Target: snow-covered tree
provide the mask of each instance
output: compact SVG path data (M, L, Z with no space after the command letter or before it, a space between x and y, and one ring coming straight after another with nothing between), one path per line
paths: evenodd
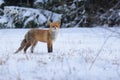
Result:
M56 13L62 15L62 18L60 18L62 23L62 27L91 27L101 25L108 24L110 26L118 26L120 25L119 20L120 22L120 0L16 0L18 1L12 0L5 0L5 3L8 5L20 6L25 7L24 5L28 5L35 8L39 10L40 13L44 15L47 19L47 21L49 20L53 20L53 22L56 18L54 20L54 16L51 14ZM0 10L3 16L4 9ZM47 10L51 12L52 13L46 13ZM26 21L29 18L25 18ZM32 19L31 17L30 21ZM34 20L36 20L35 18Z

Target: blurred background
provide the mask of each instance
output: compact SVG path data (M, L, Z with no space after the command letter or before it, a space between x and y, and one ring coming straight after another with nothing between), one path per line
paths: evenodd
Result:
M102 26L100 27L107 25L105 26L111 27L120 26L120 0L0 0L0 28L32 28L45 27L49 27L48 21L56 21L61 20L62 24L61 28L62 27L66 28L73 27L93 27Z

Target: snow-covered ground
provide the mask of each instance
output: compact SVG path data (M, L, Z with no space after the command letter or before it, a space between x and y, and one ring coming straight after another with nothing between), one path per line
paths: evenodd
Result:
M17 54L13 54L19 46L24 36L24 34L29 30L27 29L1 29L0 32L0 80L120 80L120 32L120 28L115 27L117 28L109 28L111 31L101 28L78 28L60 29L59 35L54 43L54 52L52 53L47 53L47 48L45 43L43 43L39 42L37 46L36 45L35 50L33 54L28 50L26 56L22 51ZM96 63L93 62L100 50L100 53L95 62ZM91 64L94 63L93 65Z

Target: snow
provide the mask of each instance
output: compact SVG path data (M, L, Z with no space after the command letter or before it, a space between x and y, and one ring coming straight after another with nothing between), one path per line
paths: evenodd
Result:
M79 2L83 0L74 0L74 2L78 2L77 1Z
M6 17L2 16L4 17L0 17L0 23L7 23L7 21L8 21Z
M120 44L119 46L120 40L120 35L117 33L120 33L120 28L115 27L113 28L108 28L113 31L116 30L116 32L112 32L107 29L101 28L78 28L60 29L59 35L58 36L55 42L54 41L53 53L47 53L47 47L45 43L43 43L39 42L35 48L34 53L30 53L30 50L27 51L27 54L24 54L23 51L19 52L18 54L14 54L14 53L18 47L19 47L20 43L24 37L24 34L30 29L1 29L0 32L0 36L1 36L0 40L1 44L0 49L0 80L119 80L120 78ZM97 58L95 62L91 68L90 67L98 53L98 52L106 39L109 37L107 36L110 36L108 40L101 51L100 55Z
M49 1L47 0L36 0L35 3L41 2L42 3Z
M1 6L4 2L4 0L0 0L0 4Z
M120 17L120 12L118 14Z
M53 21L57 21L61 19L62 15L60 14L55 13L47 10L45 10L39 9L41 10L37 9L27 8L22 7L10 6L5 6L3 11L4 13L4 15L2 16L0 16L0 22L2 25L6 24L6 26L4 27L8 28L12 28L16 27L15 24L16 21L18 21L22 22L23 26L23 28L26 27L27 23L28 25L30 21L34 21L40 28L42 26L39 26L40 25L42 25L48 21L48 20L52 19Z

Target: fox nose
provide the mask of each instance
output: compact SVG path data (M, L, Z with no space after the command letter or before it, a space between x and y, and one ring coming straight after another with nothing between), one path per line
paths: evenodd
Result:
M55 29L57 29L56 25L54 28Z

